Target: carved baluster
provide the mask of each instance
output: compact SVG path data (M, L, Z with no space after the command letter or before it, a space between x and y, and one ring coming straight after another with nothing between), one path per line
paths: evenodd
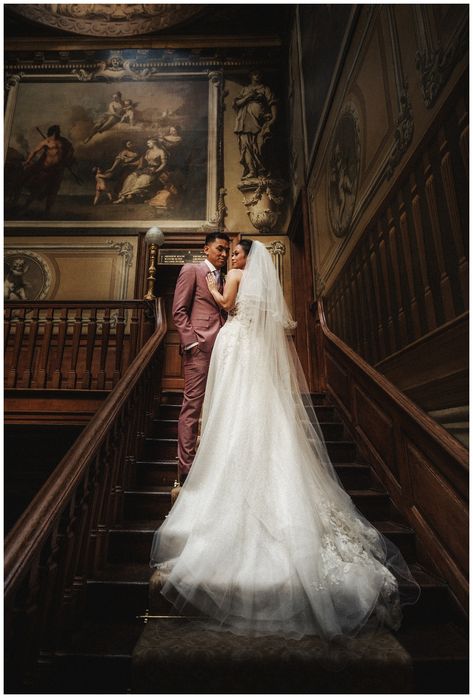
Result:
M395 336L393 324L392 302L390 292L388 265L386 249L386 243L384 237L384 232L381 222L378 223L377 246L377 255L378 277L380 285L380 290L382 301L383 324L384 330L387 354L393 352L395 347Z
M21 388L28 388L32 387L33 368L35 355L37 348L37 338L39 323L39 308L37 307L32 310L32 315L28 324L28 338L25 362L25 370L23 371L23 375L21 383Z
M43 324L43 334L41 348L41 353L39 361L37 384L37 388L47 388L48 376L49 360L52 344L51 340L53 332L54 318L54 309L49 307L46 311L46 315Z
M115 337L116 338L115 355L115 367L113 377L113 384L114 386L121 376L121 371L123 355L125 320L125 312L123 306L118 309Z
M457 272L462 294L463 308L468 308L468 265L467 254L468 228L468 191L466 186L466 177L455 177L452 154L444 128L439 131L440 167L448 214L448 232L453 240L457 259ZM460 211L459 196L462 206Z
M30 694L33 687L37 687L37 659L41 644L41 620L45 600L39 578L39 564L37 558L31 565L17 590L5 598L4 615L5 641L5 683L4 688L7 693L17 693Z
M6 355L9 342L10 338L11 325L12 315L12 308L4 308L4 354ZM4 366L8 365L6 362Z
M95 456L92 466L93 480L92 489L93 497L91 507L90 520L91 522L89 536L87 569L93 574L99 572L103 563L100 557L102 547L102 540L104 533L101 524L101 508L105 490L106 472L108 462L106 458L107 447L106 443L102 443Z
M368 362L372 362L376 361L378 356L377 347L376 320L376 313L374 305L373 292L370 277L368 254L368 247L365 239L363 242L361 252L360 287L364 319L365 321L365 356Z
M129 356L128 363L131 364L138 351L138 335L140 314L141 312L137 307L133 307L132 312L130 326L130 343Z
M400 271L400 261L398 255L398 231L395 224L392 207L388 207L388 233L390 257L390 266L394 280L394 296L396 300L395 304L397 319L397 338L396 345L398 349L407 345L407 325L406 316L404 308L403 293Z
M410 175L410 189L412 218L417 245L418 255L423 292L423 303L425 310L425 315L427 326L427 330L429 331L435 328L436 324L433 296L428 275L427 262L427 254L424 241L424 234L422 218L420 197L416 180L415 174Z
M12 324L15 328L13 347L13 353L10 367L7 378L7 387L12 388L16 387L19 380L20 366L20 360L22 352L25 328L26 314L27 310L23 308L14 311L14 320Z
M361 298L360 276L359 257L358 251L353 261L353 279L352 283L354 302L356 312L353 318L357 333L357 351L362 357L366 357L365 348L365 316L366 310L363 306Z
M80 346L82 331L82 308L77 308L75 312L71 343L71 351L70 368L68 374L67 387L75 390L78 378L78 361Z
M406 209L406 205L404 191L399 192L398 205L399 226L401 237L401 243L402 257L406 273L405 278L407 285L406 289L409 297L410 316L412 325L412 334L410 337L411 342L421 336L421 324L419 306L416 291L415 277L411 247L411 238Z
M68 310L65 306L60 312L57 337L56 366L52 379L52 388L62 388L62 368L67 331L68 321Z
M110 308L106 308L104 314L102 322L100 364L97 382L97 389L105 389L106 385L106 378L107 356L109 348L110 332Z
M439 301L436 305L438 321L439 325L452 319L456 314L454 309L452 289L448 272L446 266L447 255L444 246L445 241L442 238L442 227L437 206L437 202L441 200L431 161L428 153L424 153L423 160L425 183L425 192L427 208L429 216L429 231L431 234L432 242L431 246L434 252L436 265L438 272Z
M82 388L86 389L90 389L92 385L93 360L94 350L96 346L97 320L97 308L91 308L87 326L86 354L85 361L85 369L81 385Z

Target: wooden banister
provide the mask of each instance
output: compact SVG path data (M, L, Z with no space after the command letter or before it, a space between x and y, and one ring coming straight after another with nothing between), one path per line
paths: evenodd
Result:
M129 483L129 465L138 455L142 436L152 415L153 402L159 386L163 341L167 328L163 304L160 299L156 306L156 330L140 351L74 445L62 460L8 535L5 542L5 615L7 658L6 666L12 682L15 676L25 688L38 666L36 661L41 651L43 666L45 657L52 656L61 634L80 610L84 599L84 586L89 575L100 570L106 559L108 532L121 515L122 496Z
M84 389L111 390L153 331L152 304L143 300L127 300L123 301L55 301L5 302L5 377L6 389L61 389L65 390Z
M398 508L414 528L421 545L420 556L424 555L443 575L462 607L466 610L468 598L468 450L330 330L326 323L323 301L319 300L317 306L316 330L318 338L319 364L325 375L326 387L353 433L362 454L373 467Z

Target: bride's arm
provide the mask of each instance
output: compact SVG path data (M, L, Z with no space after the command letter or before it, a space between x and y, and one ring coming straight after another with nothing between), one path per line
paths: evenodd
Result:
M223 295L218 292L216 280L213 274L210 272L207 276L207 282L210 292L220 307L227 311L233 308L238 290L239 285L242 275L242 271L239 269L233 269L228 272Z

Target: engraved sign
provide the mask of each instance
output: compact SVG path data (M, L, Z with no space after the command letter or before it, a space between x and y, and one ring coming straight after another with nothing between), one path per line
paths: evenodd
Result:
M182 265L186 263L199 263L205 260L205 254L200 250L176 249L167 250L159 249L158 264L165 265Z

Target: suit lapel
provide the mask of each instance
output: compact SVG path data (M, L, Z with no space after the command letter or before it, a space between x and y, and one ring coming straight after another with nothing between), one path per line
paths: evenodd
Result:
M202 277L202 281L205 286L207 289L208 293L215 305L219 311L220 312L221 310L220 306L219 306L208 289L206 278L207 274L211 271L205 262L201 262L198 268L201 273Z

